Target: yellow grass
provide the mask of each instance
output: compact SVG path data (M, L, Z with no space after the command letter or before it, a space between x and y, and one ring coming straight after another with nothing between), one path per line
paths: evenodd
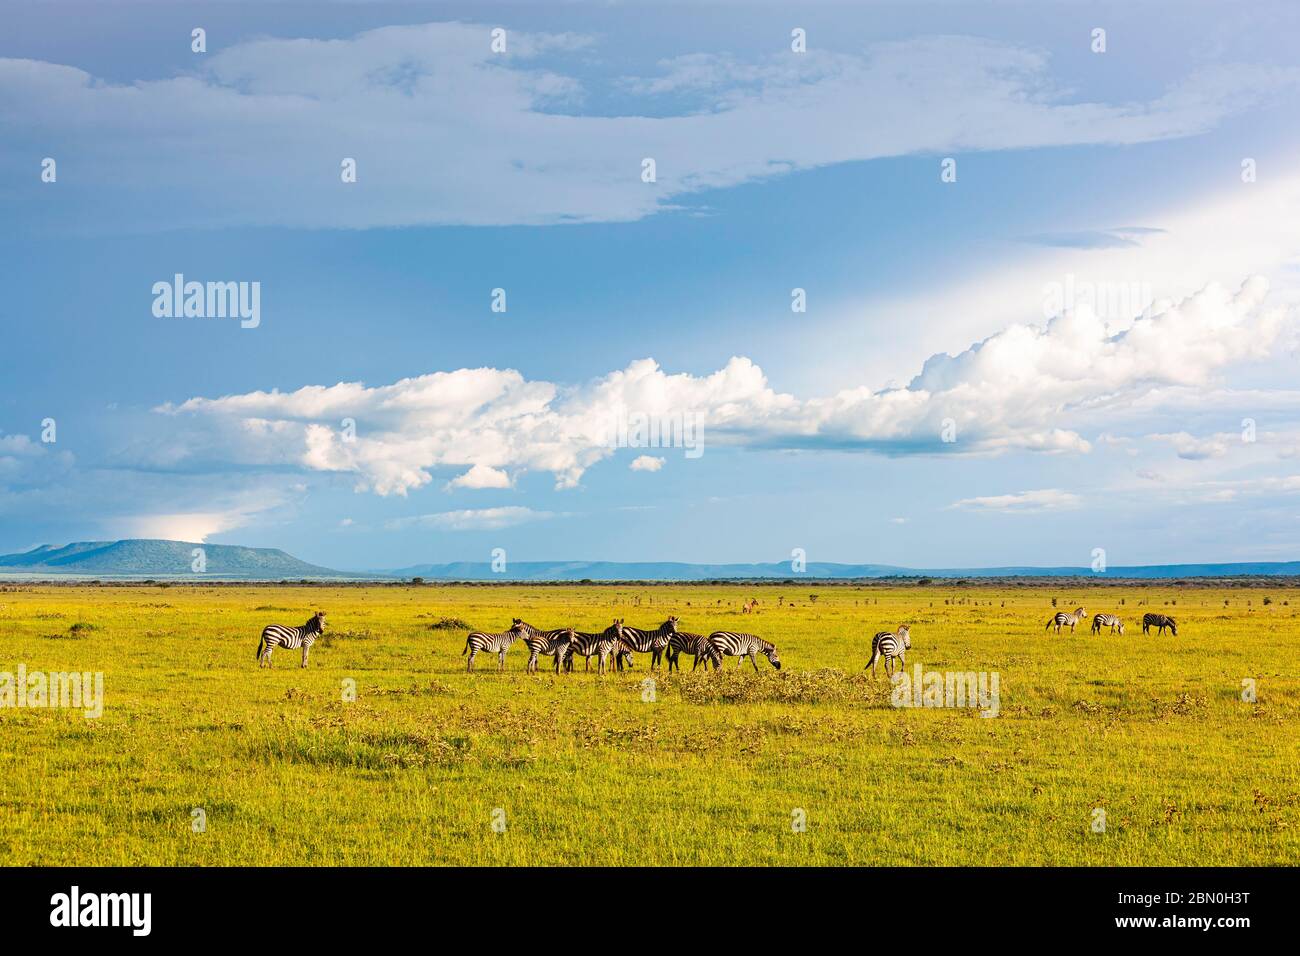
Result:
M71 710L0 708L0 862L7 864L1284 864L1300 859L1300 590L1154 587L833 587L804 582L795 586L223 587L31 587L0 591L0 671L103 671L106 703L98 720ZM482 654L477 674L464 673L464 630L429 629L444 616L496 631L518 614L535 625L603 629L615 616L648 628L672 613L687 630L749 629L777 643L785 669L728 662L723 673L656 674L651 695L647 655L625 674L525 674L523 647L512 648L504 675ZM874 631L911 623L910 669L997 673L1001 712L989 719L970 709L891 707L889 682L862 671ZM329 612L329 637L300 671L296 652L276 651L274 670L258 670L254 657L260 627L271 622L301 624L317 606ZM1063 610L1115 611L1131 622L1126 637L1044 633L1054 596ZM1176 615L1180 636L1143 636L1133 621L1149 609ZM1257 701L1241 700L1246 678L1256 681ZM760 612L742 616L741 603L757 596Z

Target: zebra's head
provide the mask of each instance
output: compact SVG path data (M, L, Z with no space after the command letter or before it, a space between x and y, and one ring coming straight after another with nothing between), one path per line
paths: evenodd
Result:
M1177 636L1177 627L1174 618L1170 617L1165 620L1167 620L1167 624L1171 631L1173 636Z
M909 650L911 649L910 636L910 626L906 625L901 625L898 630L898 634L902 640L904 648Z
M309 623L317 632L323 632L325 623L326 612L318 610L313 616Z
M624 619L615 619L610 628L607 629L605 633L621 640L623 636Z
M1124 625L1123 621L1117 621L1117 629L1119 634L1122 635L1124 634Z
M782 666L778 653L774 645L769 648L762 651L776 669L780 670Z
M674 634L678 633L678 628L679 618L676 616L670 616L664 623L661 628L669 634Z

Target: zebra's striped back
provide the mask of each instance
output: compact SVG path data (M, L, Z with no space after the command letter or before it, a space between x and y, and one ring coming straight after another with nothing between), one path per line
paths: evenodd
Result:
M515 630L509 630L501 633L472 632L467 636L466 649L480 652L499 653L509 648L520 635Z
M720 666L722 656L749 657L757 670L755 657L759 654L766 656L775 668L780 669L781 663L774 645L770 642L755 635L741 632L715 631L708 638L715 666Z

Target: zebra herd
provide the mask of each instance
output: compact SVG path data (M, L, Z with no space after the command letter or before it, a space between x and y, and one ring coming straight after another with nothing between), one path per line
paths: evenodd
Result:
M522 641L529 653L526 671L536 673L540 656L552 656L554 672L572 671L574 656L584 657L584 670L589 670L592 656L598 658L598 672L602 674L609 668L625 669L634 653L650 653L652 670L666 659L669 671L680 669L679 658L683 652L694 658L693 670L701 664L720 668L724 656L736 656L740 664L747 656L757 672L756 657L761 653L779 670L782 665L774 644L753 634L718 630L706 636L678 630L678 617L672 615L655 629L643 629L626 625L623 619L617 619L601 633L582 632L570 627L542 630L518 618L513 619L512 626L502 633L473 632L468 635L462 656L467 656L467 671L472 673L476 655L481 652L497 654L499 671L504 669L506 653L516 640Z
M1082 606L1070 613L1058 612L1046 622L1045 630L1055 627L1055 633L1060 634L1063 626L1068 626L1072 634L1077 624L1086 618L1086 611ZM1143 616L1142 627L1142 634L1149 634L1152 627L1156 627L1158 634L1163 635L1165 628L1169 628L1173 635L1177 636L1177 626L1174 618L1163 614L1148 613ZM1111 634L1124 635L1124 622L1117 616L1105 613L1098 613L1093 618L1091 634L1100 634L1103 627L1109 628Z
M674 615L654 629L643 629L626 625L621 617L600 633L582 632L570 627L541 630L516 617L504 633L470 632L462 656L468 656L467 671L472 672L479 652L497 655L499 670L504 670L506 652L519 640L530 652L525 671L536 673L540 656L552 657L555 672L572 670L575 655L584 658L584 670L589 670L592 656L598 658L598 672L629 666L633 653L650 653L652 670L666 658L669 672L678 668L681 653L693 656L693 670L702 665L719 669L725 656L735 656L739 665L748 657L757 673L757 656L764 655L777 670L783 667L774 643L749 633L721 630L705 635L681 631ZM304 625L297 627L273 624L263 629L256 652L260 667L270 667L274 647L302 650L300 667L307 668L310 648L324 631L325 611L317 611ZM870 660L867 665L875 676L878 661L883 658L887 675L892 678L896 659L900 668L905 666L905 652L911 649L910 625L900 625L896 631L880 631L873 637ZM1055 627L1057 634L1067 625L1073 633L1077 624L1086 619L1086 608L1080 607L1070 613L1058 612L1048 620L1045 630ZM1141 621L1144 635L1154 626L1162 636L1166 627L1177 637L1176 620L1164 614L1146 613ZM1123 636L1125 623L1115 615L1098 612L1092 620L1092 634L1099 634L1105 626Z

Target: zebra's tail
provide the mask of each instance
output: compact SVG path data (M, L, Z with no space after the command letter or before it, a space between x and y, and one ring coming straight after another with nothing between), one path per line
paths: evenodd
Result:
M468 650L469 644L469 640L468 637L466 642L465 647L462 651L462 656L465 656Z
M265 641L265 634L260 635L258 647L257 647L255 660L260 660L262 654Z

